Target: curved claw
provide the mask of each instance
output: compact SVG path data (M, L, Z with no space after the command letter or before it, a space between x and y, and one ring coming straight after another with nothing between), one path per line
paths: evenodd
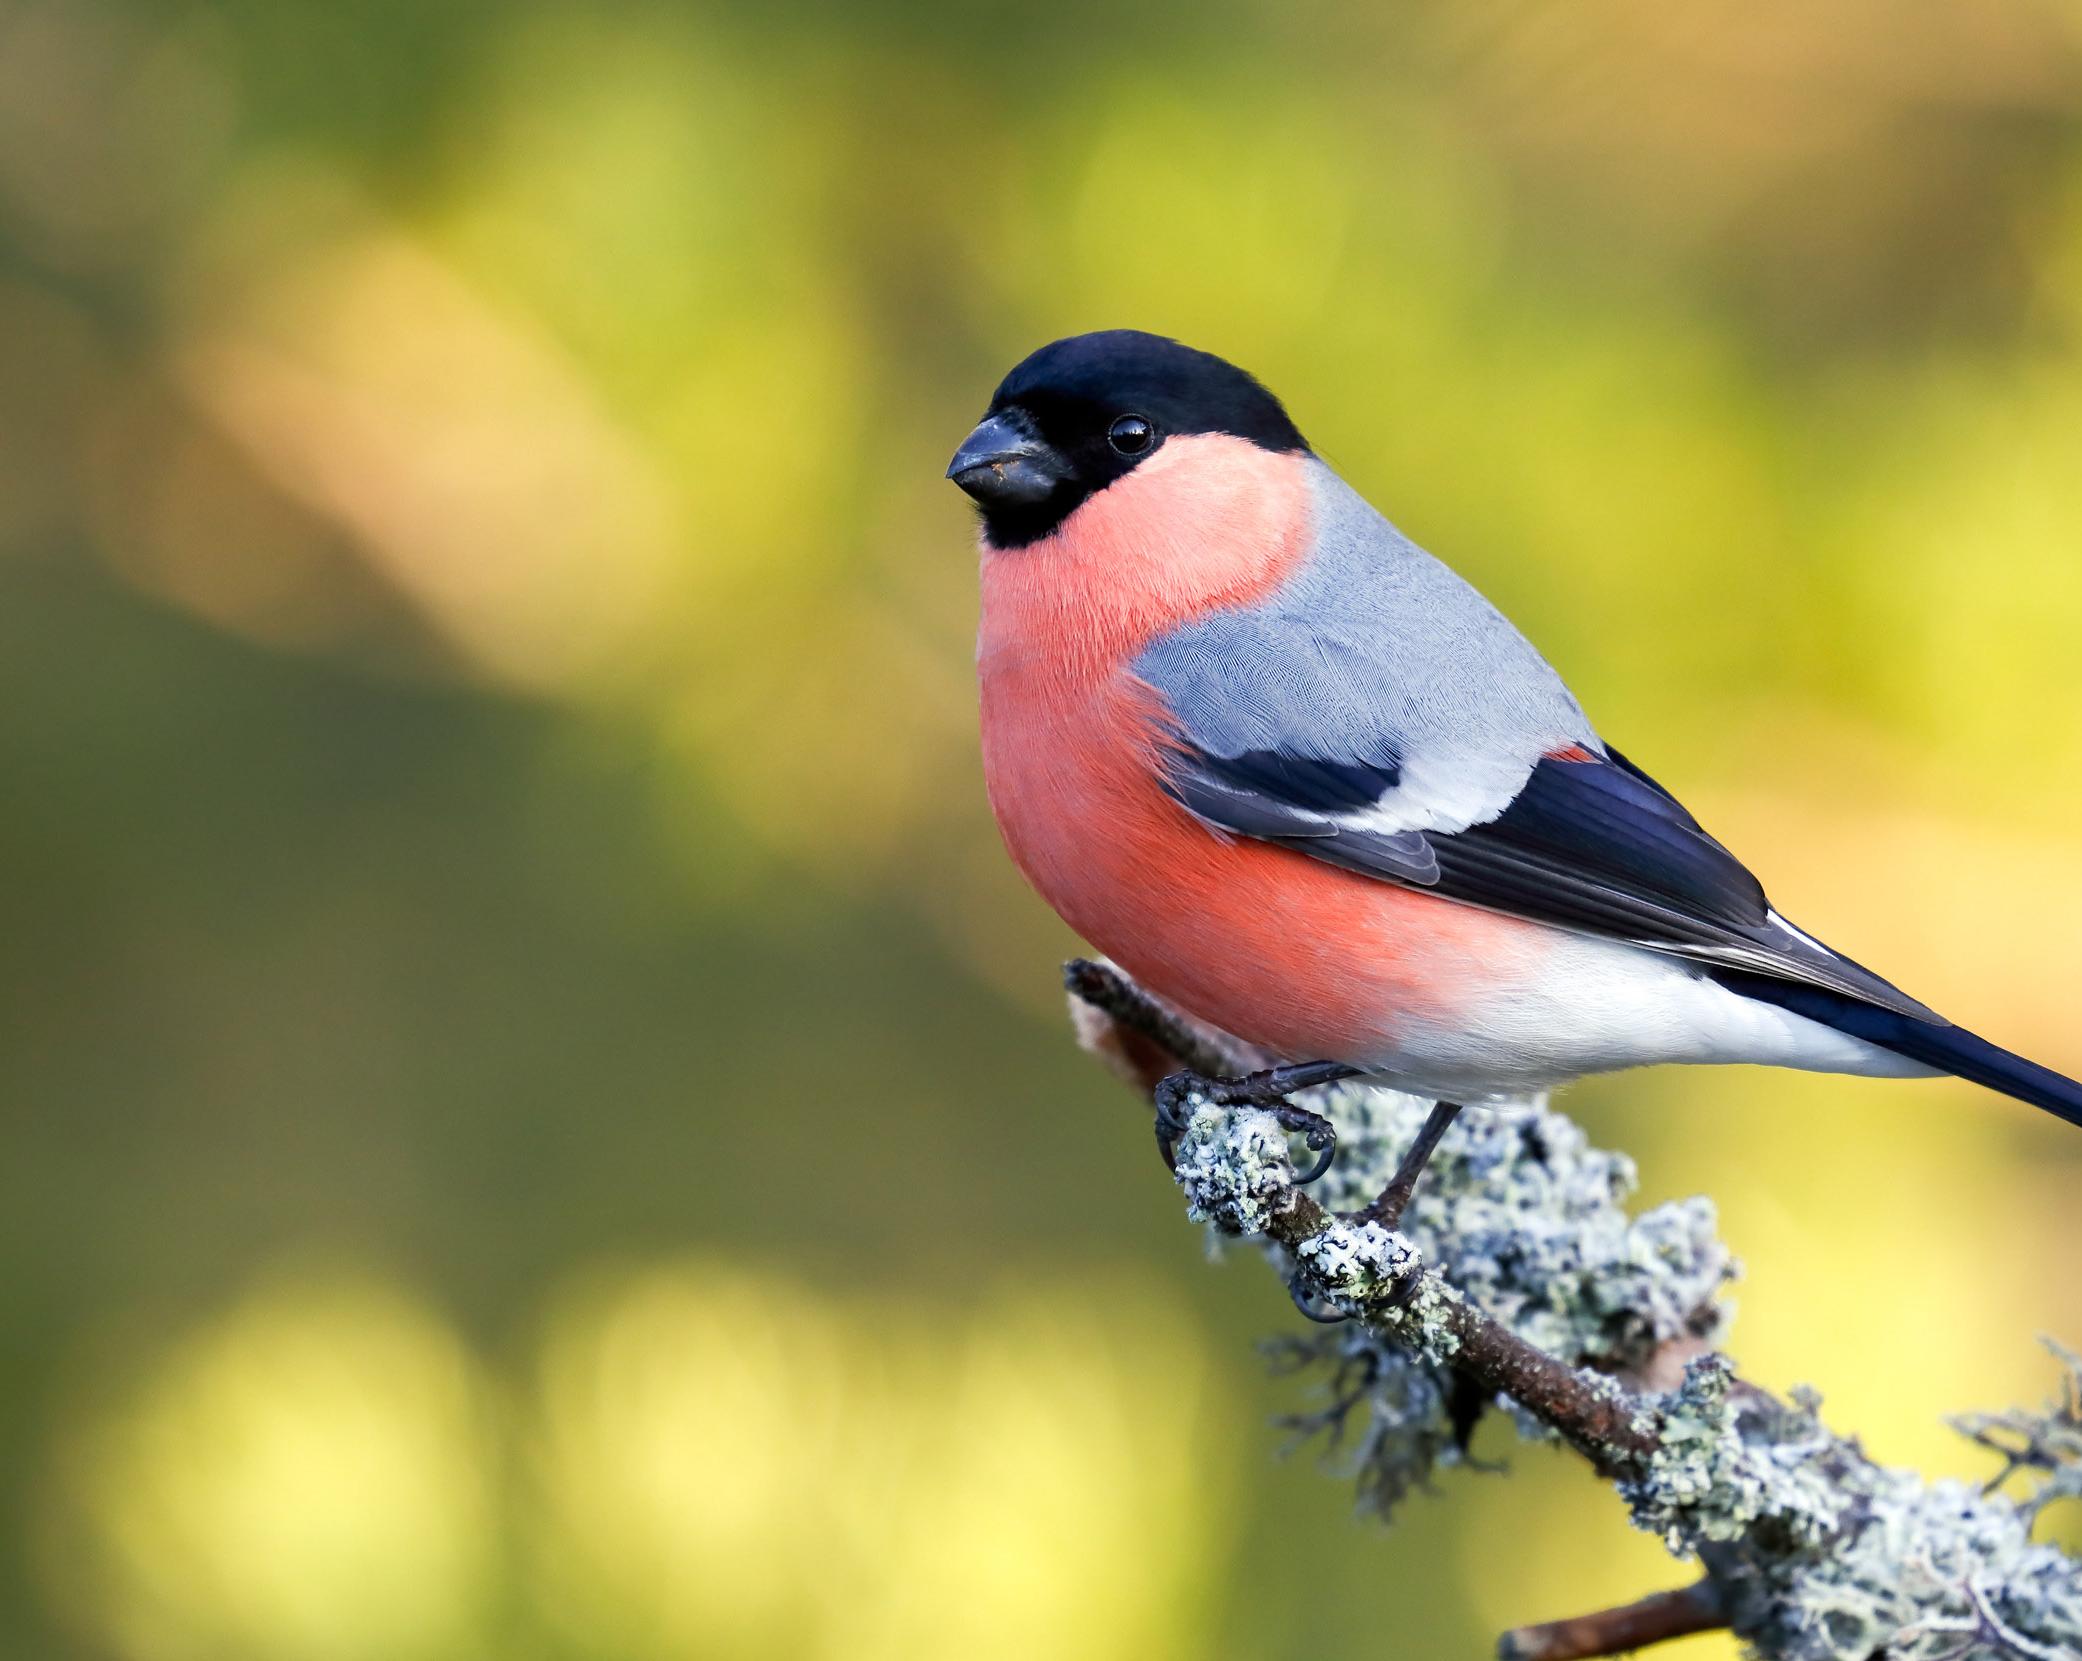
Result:
M1271 1109L1283 1127L1292 1132L1301 1134L1308 1149L1318 1157L1307 1170L1298 1172L1294 1179L1299 1186L1311 1184L1327 1173L1334 1161L1338 1150L1337 1132L1333 1123L1319 1114L1284 1103Z
M1311 1322L1324 1325L1342 1324L1352 1319L1352 1315L1325 1304L1313 1304L1294 1281L1286 1283L1290 1297L1298 1311Z
M1313 1164L1295 1175L1297 1185L1306 1186L1325 1176L1335 1159L1338 1145L1335 1127L1326 1117L1289 1103L1284 1092L1309 1087L1349 1074L1353 1069L1334 1063L1313 1063L1252 1074L1240 1079L1214 1079L1189 1071L1174 1073L1161 1080L1154 1091L1156 1141L1167 1168L1176 1172L1175 1144L1187 1125L1186 1101L1197 1091L1218 1102L1260 1107L1272 1113L1286 1130L1302 1135L1308 1148L1317 1156Z
M1300 1186L1306 1186L1317 1181L1329 1171L1336 1157L1338 1146L1334 1132L1325 1137L1313 1132L1306 1137L1306 1143L1318 1156L1313 1164L1305 1171L1295 1173L1294 1181Z

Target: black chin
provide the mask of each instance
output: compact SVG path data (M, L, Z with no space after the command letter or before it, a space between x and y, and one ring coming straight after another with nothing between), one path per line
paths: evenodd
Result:
M990 504L979 502L985 539L994 548L1008 550L1022 548L1054 534L1072 512L1090 496L1091 490L1067 483L1059 486L1050 496L1037 502Z

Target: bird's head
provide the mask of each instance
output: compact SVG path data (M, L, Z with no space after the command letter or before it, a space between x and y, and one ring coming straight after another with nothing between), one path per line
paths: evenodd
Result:
M986 542L998 549L1021 548L1055 532L1085 502L1172 448L1209 435L1240 441L1278 455L1306 452L1307 444L1277 399L1252 376L1222 359L1164 337L1133 330L1109 330L1065 338L1037 350L1015 367L997 388L985 418L959 447L946 474L979 505Z

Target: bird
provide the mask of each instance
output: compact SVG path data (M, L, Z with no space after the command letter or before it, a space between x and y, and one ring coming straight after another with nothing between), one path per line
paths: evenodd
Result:
M1893 1078L1957 1075L2082 1125L2082 1085L1965 1030L1780 915L1750 871L1663 787L1602 737L1554 667L1476 588L1403 535L1315 452L1273 393L1231 362L1157 334L1117 328L1043 345L1008 372L946 471L979 511L980 599L977 657L983 772L993 815L1014 864L1075 933L1174 1008L1282 1059L1251 1100L1275 1105L1294 1087L1358 1074L1459 1109L1526 1099L1592 1075L1656 1064L1748 1064Z

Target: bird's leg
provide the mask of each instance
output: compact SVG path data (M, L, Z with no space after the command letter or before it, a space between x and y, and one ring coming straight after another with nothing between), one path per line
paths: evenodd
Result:
M1328 1170L1336 1153L1336 1129L1326 1117L1293 1105L1288 1098L1292 1092L1355 1076L1360 1070L1340 1062L1318 1061L1277 1067L1226 1080L1188 1071L1172 1074L1160 1082L1154 1094L1156 1108L1155 1135L1167 1167L1175 1169L1175 1143L1186 1127L1190 1099L1196 1096L1220 1105L1254 1107L1271 1113L1284 1129L1302 1135L1308 1148L1319 1156L1312 1167L1295 1178L1302 1185L1314 1182Z
M1463 1109L1460 1104L1440 1100L1434 1104L1423 1126L1387 1184L1361 1215L1392 1229L1396 1227L1421 1174L1442 1137Z

